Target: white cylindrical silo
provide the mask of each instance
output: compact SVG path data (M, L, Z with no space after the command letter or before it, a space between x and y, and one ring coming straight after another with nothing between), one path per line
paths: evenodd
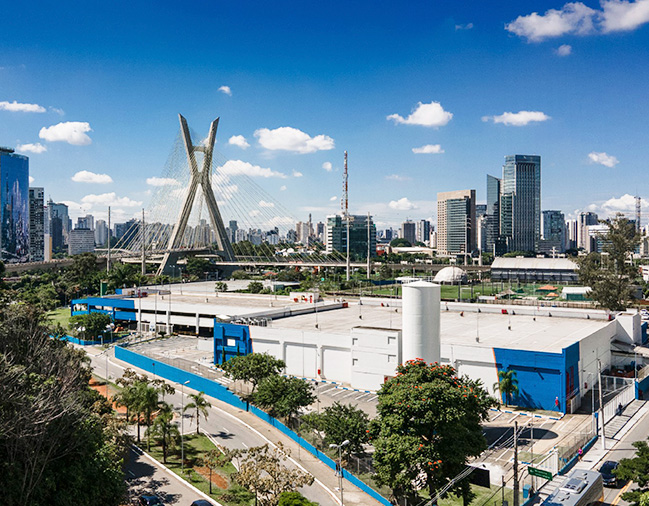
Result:
M440 361L440 286L435 284L423 281L417 281L403 285L402 310L402 361L405 362L412 359L421 358L430 363Z

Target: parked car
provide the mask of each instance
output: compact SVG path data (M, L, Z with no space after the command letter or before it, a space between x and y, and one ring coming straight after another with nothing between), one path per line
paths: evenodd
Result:
M138 501L138 506L164 506L164 505L160 498L154 495L141 495Z
M213 504L206 500L202 499L198 500L197 500L191 503L191 506L213 506Z
M618 462L614 461L605 461L600 468L599 472L602 476L603 480L603 485L609 487L617 487L617 478L614 473L618 466Z

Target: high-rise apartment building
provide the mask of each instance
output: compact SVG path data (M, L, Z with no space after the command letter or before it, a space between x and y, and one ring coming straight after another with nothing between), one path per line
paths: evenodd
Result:
M83 217L78 217L76 227L74 228L94 230L94 216L89 214Z
M376 228L370 215L368 223L368 215L352 215L350 222L349 240L350 248L350 256L354 258L361 259L367 258L368 250L368 224L369 226L369 247L370 255L374 257L376 250ZM326 252L331 253L335 251L346 254L347 246L347 226L346 222L341 215L333 215L327 217L327 231Z
M402 238L409 242L410 244L414 245L416 241L416 225L412 220L407 220L401 224L400 233L400 238Z
M589 227L594 226L599 224L598 215L593 212L583 212L579 214L577 221L577 248L582 248L588 251L590 251L591 246L590 241Z
M563 212L556 210L546 210L542 212L542 237L540 242L538 251L544 253L561 253L565 251L566 247L566 241L565 218Z
M29 258L29 162L28 157L14 153L14 149L6 148L0 148L0 256L3 261L11 263L22 262L27 262Z
M477 230L476 211L476 190L459 190L461 191L442 192L437 194L438 221L437 226L437 251L443 255L451 255L463 253L471 253L476 247Z
M102 246L107 244L108 238L108 229L106 221L101 219L96 221L95 226L95 242L97 246Z
M430 242L431 225L430 221L426 220L420 220L416 222L416 241L428 245Z
M94 252L95 245L94 238L95 240L94 230L77 228L70 231L68 239L68 253L70 256L85 253Z
M29 237L30 245L29 249L30 257L30 261L34 262L43 261L45 257L45 217L44 194L44 188L40 187L29 187Z
M500 185L500 235L505 237L510 251L538 251L541 234L541 157L536 155L507 155L503 167L503 175Z
M68 240L68 234L70 230L70 222L67 205L62 203L55 203L50 199L47 204L48 210L48 219L50 226L50 233L52 240L52 246L54 251L57 252L61 251Z

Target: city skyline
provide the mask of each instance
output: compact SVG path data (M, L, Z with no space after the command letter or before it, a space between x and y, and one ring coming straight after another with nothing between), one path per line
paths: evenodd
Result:
M436 220L436 193L475 187L479 204L486 202L485 174L499 174L507 154L538 154L543 158L542 209L561 209L568 219L583 211L593 211L604 217L620 210L632 216L647 156L643 120L649 111L643 85L647 77L647 57L634 48L644 47L649 40L648 16L638 9L646 2L613 2L588 2L576 13L564 2L498 5L483 13L475 4L417 2L406 6L332 3L326 11L290 2L264 6L207 5L195 10L162 1L153 12L144 3L134 2L126 9L105 5L84 9L82 23L72 3L55 7L39 1L27 11L16 4L5 9L12 21L0 37L3 57L0 63L0 143L29 156L33 186L44 187L46 199L68 203L72 220L89 213L102 220L111 204L115 223L137 216L159 184L177 131L176 114L181 111L203 136L212 118L221 117L216 149L238 170L249 175L270 194L282 201L298 221L312 213L317 222L340 210L342 150L350 151L350 213L374 215L377 228L395 227L408 218Z

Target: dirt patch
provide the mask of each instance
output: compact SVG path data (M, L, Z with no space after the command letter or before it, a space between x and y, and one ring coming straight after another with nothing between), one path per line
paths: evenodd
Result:
M227 490L229 486L229 482L227 478L226 478L216 471L212 471L211 482L219 488L223 490ZM198 473L207 481L209 481L210 471L207 467L193 467L194 471Z
M112 401L112 396L115 392L111 389L105 384L99 382L93 378L89 383L90 387L95 390L103 396L107 398L116 412L120 414L126 414L126 408L123 406L117 406L113 400Z

